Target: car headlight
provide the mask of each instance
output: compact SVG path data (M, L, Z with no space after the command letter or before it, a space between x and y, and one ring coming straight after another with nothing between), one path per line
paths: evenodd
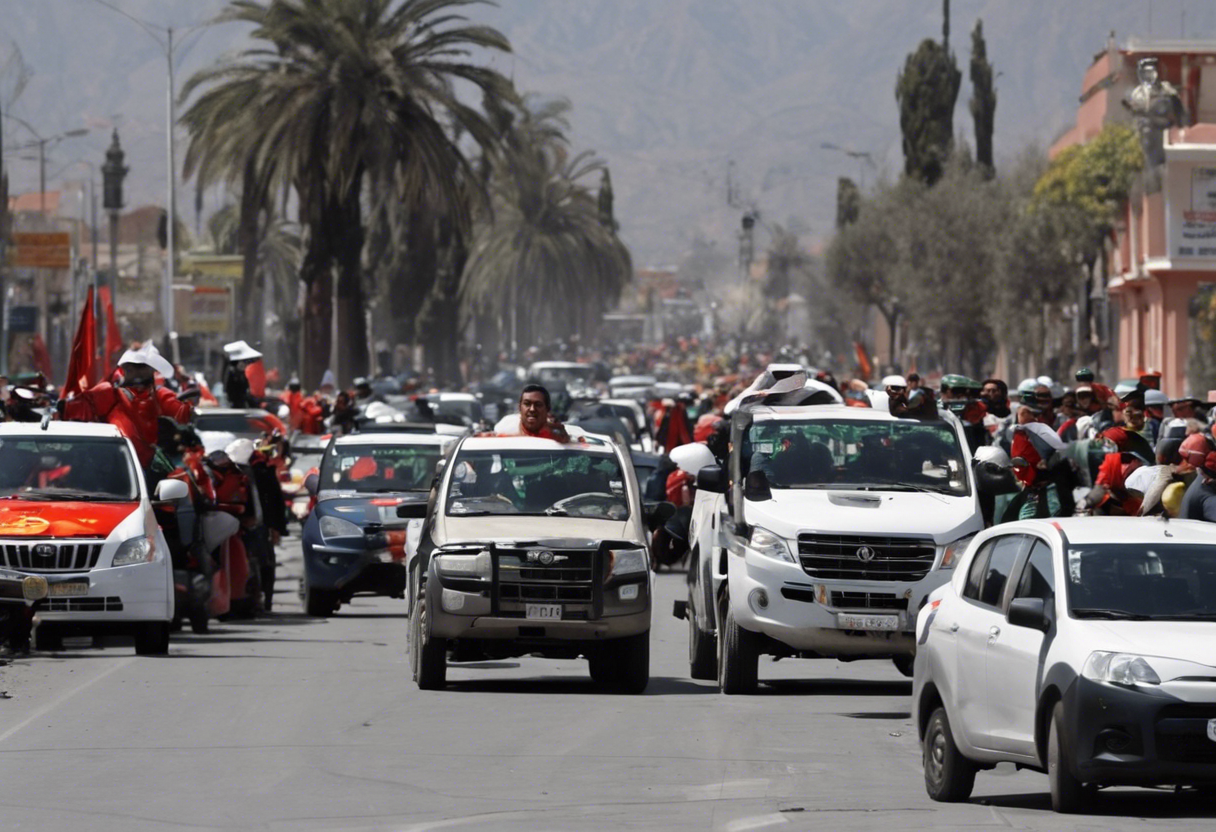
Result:
M793 564L795 561L785 540L776 534L758 526L753 526L749 538L748 547L760 554L781 561Z
M321 517L319 523L319 529L322 539L327 540L335 538L359 538L363 536L363 530L353 522L335 516L327 515Z
M944 570L953 568L966 550L968 546L975 536L975 534L969 534L948 544L944 547L942 559L938 568Z
M1125 686L1132 686L1144 684L1159 685L1161 680L1156 672L1145 657L1133 654L1096 651L1087 658L1081 674L1087 679Z
M646 573L649 569L648 557L645 549L640 548L632 549L610 550L609 557L608 577L639 573Z
M119 547L113 558L112 565L119 566L153 561L155 557L155 545L149 537L142 536L125 540Z
M488 577L491 573L490 553L484 551L476 554L435 554L435 561L438 572L442 575L454 577Z

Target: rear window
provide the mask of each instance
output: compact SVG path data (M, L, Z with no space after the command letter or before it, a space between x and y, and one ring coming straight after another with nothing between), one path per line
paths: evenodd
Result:
M332 446L322 459L319 489L364 492L385 492L428 491L436 471L436 464L444 453L444 447L439 445L342 444Z
M139 498L138 480L127 443L122 439L98 437L16 437L0 439L0 497L31 500L100 501L131 501Z

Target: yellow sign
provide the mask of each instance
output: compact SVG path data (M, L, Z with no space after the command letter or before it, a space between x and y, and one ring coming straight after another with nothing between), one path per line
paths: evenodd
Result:
M231 332L233 313L233 293L229 287L196 286L191 288L176 287L174 294L177 328L180 333L190 335L226 335Z
M20 268L41 268L68 269L72 268L71 243L71 234L64 232L17 232L12 235L15 246L13 264Z

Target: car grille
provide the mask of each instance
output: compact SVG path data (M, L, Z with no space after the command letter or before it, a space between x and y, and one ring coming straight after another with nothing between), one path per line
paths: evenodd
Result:
M86 571L96 566L102 547L102 542L92 541L75 543L46 542L0 543L0 566L31 572L57 572Z
M864 592L832 591L831 596L831 603L833 607L844 609L855 609L907 611L908 599L889 593L872 593Z
M1156 746L1158 759L1166 762L1216 764L1216 743L1207 737L1207 727L1210 719L1216 719L1216 706L1180 704L1163 707L1158 714L1155 731Z
M588 605L593 604L595 552L587 550L545 549L528 550L520 549L498 549L498 586L500 613L508 617L515 613L524 614L523 605L529 603L555 603ZM527 560L529 551L551 551L556 557L566 557L547 566ZM566 617L579 617L570 613Z
M802 567L809 576L824 579L914 582L923 578L933 566L936 554L936 547L932 539L877 536L801 534L798 539L799 555ZM866 562L857 553L864 548L870 550L872 557Z
M69 597L49 598L44 601L43 610L53 612L123 612L123 602L119 596L108 596L106 597Z

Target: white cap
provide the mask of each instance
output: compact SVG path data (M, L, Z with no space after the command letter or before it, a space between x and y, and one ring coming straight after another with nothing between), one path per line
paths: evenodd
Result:
M239 340L225 345L223 349L226 355L230 361L254 360L262 357L262 353L253 348L244 340Z
M1167 395L1162 391L1154 389L1147 389L1144 394L1146 406L1163 406L1167 405L1169 400Z
M239 438L227 445L224 450L230 459L237 465L247 465L249 462L255 449L252 440L245 438Z
M907 387L907 381L905 377L898 375L890 375L882 379L881 384L883 388L890 387Z
M164 378L172 378L175 374L173 366L159 354L154 345L147 344L135 350L127 350L120 358L118 362L119 367L128 364L137 364L149 366Z

